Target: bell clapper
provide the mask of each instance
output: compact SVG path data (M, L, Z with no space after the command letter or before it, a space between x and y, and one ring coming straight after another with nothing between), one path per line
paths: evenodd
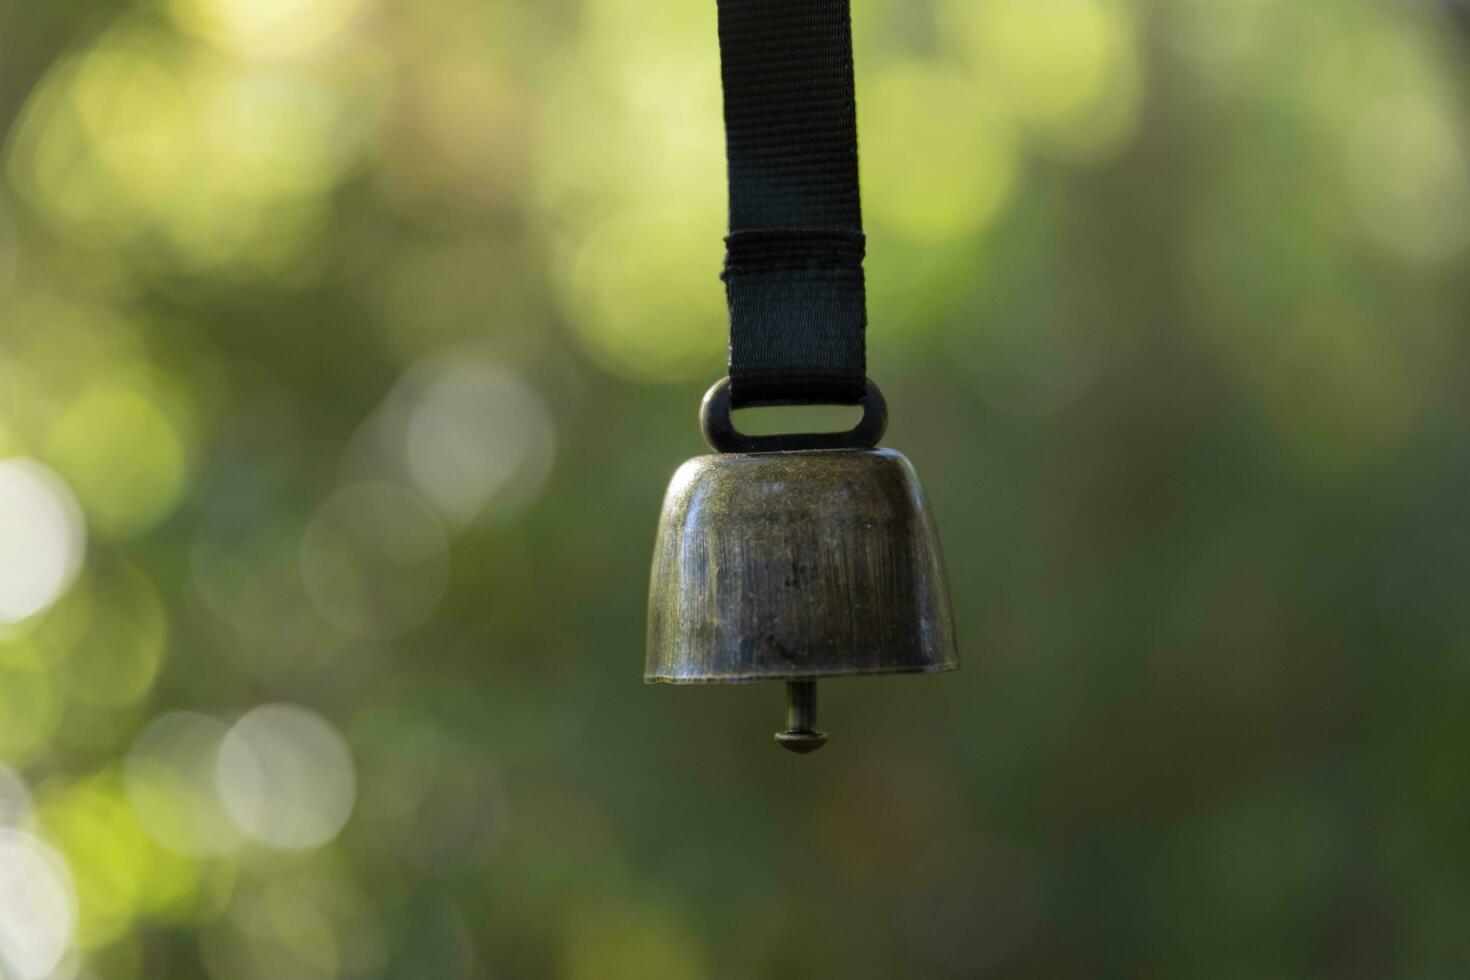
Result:
M787 682L787 730L775 734L776 741L784 748L803 755L821 748L827 741L826 733L815 730L816 714L816 682L812 680L793 680Z

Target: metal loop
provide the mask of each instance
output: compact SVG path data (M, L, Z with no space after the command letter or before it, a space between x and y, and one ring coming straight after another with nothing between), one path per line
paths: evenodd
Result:
M731 382L726 376L712 385L703 398L700 413L701 428L705 439L712 448L721 453L754 453L805 450L848 449L872 449L881 439L887 426L887 407L881 391L871 379L866 379L862 402L863 414L857 425L845 432L821 433L797 433L766 435L746 435L736 429L731 419ZM751 404L775 406L813 404L800 399L763 401Z

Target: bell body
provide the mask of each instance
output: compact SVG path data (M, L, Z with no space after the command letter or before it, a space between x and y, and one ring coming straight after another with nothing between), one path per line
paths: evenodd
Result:
M707 455L687 461L675 474L664 500L651 577L646 681L679 684L741 683L762 680L800 680L831 676L943 671L958 668L951 609L937 534L913 467L902 454L889 450L840 449Z

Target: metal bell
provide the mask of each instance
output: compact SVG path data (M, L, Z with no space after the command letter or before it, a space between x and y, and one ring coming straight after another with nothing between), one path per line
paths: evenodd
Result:
M701 415L706 437L722 453L692 458L675 473L664 500L652 567L646 681L651 683L714 684L778 680L788 682L788 725L776 738L786 748L805 753L824 745L827 736L815 730L815 680L821 677L945 671L959 667L950 604L937 534L914 468L900 452L874 448L887 420L881 394L869 381L863 421L850 433L748 437L730 425L727 379L716 384L706 397Z

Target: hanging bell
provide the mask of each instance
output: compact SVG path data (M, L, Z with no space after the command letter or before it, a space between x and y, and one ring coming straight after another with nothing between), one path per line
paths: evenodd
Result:
M775 736L781 746L802 753L822 747L827 736L815 729L815 680L822 677L947 671L958 667L951 609L937 534L914 469L900 452L875 448L886 425L886 407L877 386L867 382L861 422L848 433L746 436L732 426L729 379L712 386L701 407L705 439L720 453L690 459L674 475L663 504L651 576L646 679L647 683L710 684L786 681L788 689L787 727Z

